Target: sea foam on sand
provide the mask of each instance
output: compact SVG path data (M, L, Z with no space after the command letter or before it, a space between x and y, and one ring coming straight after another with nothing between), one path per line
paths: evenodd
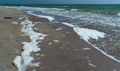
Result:
M88 42L89 39L93 39L98 40L100 38L104 38L105 37L105 33L95 30L86 28L81 28L68 23L64 22L61 24L63 24L72 28L73 28L73 29L77 34L78 36L79 34L80 38Z
M73 28L73 29L76 33L79 37L80 35L80 38L84 40L93 47L106 56L110 58L115 61L120 63L120 60L119 60L112 56L108 54L102 50L98 48L98 47L94 45L90 42L89 43L89 39L92 39L90 38L97 40L100 38L104 38L106 34L102 32L96 30L85 28L83 28L77 27L71 24L65 22L61 23L63 24L72 28Z
M30 38L30 42L22 42L23 46L22 50L24 51L21 51L21 55L17 56L14 60L13 62L14 64L18 69L18 71L25 71L28 66L31 67L38 67L40 63L41 62L33 63L31 62L35 59L31 56L30 55L31 52L36 52L40 51L40 47L39 49L38 46L39 41L43 40L44 39L46 35L41 33L38 33L33 30L34 25L35 26L30 20L26 18L26 20L25 20L20 23L22 26L22 30L21 30L24 34Z
M97 31L97 30L90 29L84 28L75 27L73 28L76 33L83 39L86 41L90 40L88 39L93 39L98 40L100 38L104 38L105 37L105 33Z

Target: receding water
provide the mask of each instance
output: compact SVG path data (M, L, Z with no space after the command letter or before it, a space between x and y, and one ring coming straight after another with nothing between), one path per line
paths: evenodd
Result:
M51 8L46 7L48 8L34 7L27 7L23 6L19 7L19 9L25 11L25 12L29 11L33 11L31 12L37 15L42 15L54 17L56 21L61 22L67 22L78 26L87 28L92 29L93 29L106 33L106 38L98 40L99 41L94 40L90 40L91 42L92 43L107 53L114 56L115 57L119 59L120 59L120 52L119 54L120 50L120 20L119 11L120 11L119 9L120 5L82 5L84 6L80 5L76 6L72 5L74 6L70 6L62 5L64 6L59 6L59 9L58 6L53 6L56 8L53 8L49 7ZM89 11L85 11L85 10L89 9L90 9ZM112 14L112 12L114 13L116 14ZM70 9L67 9L68 8Z
M60 22L65 22L76 25L80 27L88 28L90 29L94 29L105 33L106 35L107 36L103 39L97 40L99 41L94 40L90 40L91 44L92 43L104 51L108 54L109 54L119 59L120 59L120 12L119 14L120 10L120 5L27 5L28 6L30 6L31 7L26 7L27 6L26 5L25 5L21 6L16 8L19 9L26 12L30 11L35 14L37 15L41 15L50 16L56 19L54 20ZM19 6L18 4L17 6ZM15 8L17 7L13 7Z

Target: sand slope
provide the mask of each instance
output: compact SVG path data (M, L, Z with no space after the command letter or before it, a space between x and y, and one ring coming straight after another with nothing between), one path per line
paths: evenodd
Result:
M32 21L35 22L41 22L35 26L38 28L34 30L41 33L47 34L47 35L43 41L39 44L39 46L41 49L41 51L37 53L40 55L36 55L35 53L30 54L35 58L35 61L33 62L41 62L40 67L34 68L29 68L25 71L31 71L35 69L37 70L35 71L119 71L120 69L120 64L107 57L99 52L84 41L81 39L79 39L79 37L70 27L60 24L61 23L50 22L46 19L38 18L33 16L27 15L26 14L16 10L10 9L0 8L0 70L3 71L17 71L15 67L12 64L12 62L17 55L19 55L22 47L21 42L24 41L29 41L29 38L24 36L22 36L21 30L21 26L18 24L12 24L13 21L17 21L19 24L20 22L18 19L19 17L26 16ZM4 19L5 16L10 16L13 18L11 19Z

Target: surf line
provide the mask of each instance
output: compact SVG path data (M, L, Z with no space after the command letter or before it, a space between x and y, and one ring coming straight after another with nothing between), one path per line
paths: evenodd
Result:
M62 24L70 27L73 28L73 29L75 32L80 38L81 39L82 39L92 46L93 47L104 55L117 62L120 63L120 60L115 58L115 57L112 56L108 54L102 50L98 48L98 47L94 45L90 42L88 40L91 38L97 40L100 38L104 38L106 34L102 32L100 32L96 30L84 28L79 28L78 26L70 24L71 23L62 22Z
M33 21L31 21L26 17L21 17L19 18L20 20L24 18L25 20L20 23L21 27L22 25L21 32L22 32L26 35L24 36L28 36L30 40L30 42L25 42L27 41L23 42L22 43L23 47L20 55L16 56L13 62L16 67L17 67L18 71L24 71L28 68L26 67L38 67L40 64L40 62L33 63L32 61L35 60L31 55L30 57L31 52L35 52L33 53L40 51L41 50L38 46L39 42L43 40L45 37L46 36L48 35L46 35L41 33L35 32L33 28L33 27L36 25L31 22Z
M90 30L92 29L80 28L75 25L73 25L69 23L65 22L61 22L62 24L70 27L73 28L74 32L75 31L78 36L80 36L80 38L81 39L85 40L83 41L85 41L93 47L106 56L115 61L119 63L120 63L120 60L119 60L112 56L106 53L102 50L95 46L91 43L88 41L89 37L86 41L86 39L83 39L84 38L85 37L83 35L79 34L80 33L76 31L76 29L79 30L83 29L88 30L92 31ZM35 16L43 18L47 18L50 22L51 21L54 20L54 18L50 16L48 17L50 17L50 21L49 19L47 16L40 16L32 13L32 11L28 11L27 13ZM99 34L99 32L101 36L97 35L99 36L95 35L96 36L91 38L98 40L96 39L99 39L100 36L100 38L104 38L104 36L105 34L101 32L95 30L91 30L94 31ZM82 37L83 37L82 39L81 36ZM52 19L52 20L51 20L51 19Z

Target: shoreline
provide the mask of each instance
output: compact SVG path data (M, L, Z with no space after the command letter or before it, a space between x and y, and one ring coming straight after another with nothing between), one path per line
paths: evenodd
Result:
M120 66L120 64L107 57L99 52L94 48L92 47L83 40L79 38L79 37L73 30L73 29L64 25L57 23L56 24L48 21L48 20L41 18L36 18L38 17L22 14L18 14L19 16L23 15L28 17L29 19L35 23L36 21L41 23L39 25L39 23L35 26L37 30L35 31L42 33L44 33L48 35L39 45L39 46L41 49L41 51L37 53L41 56L37 56L36 54L32 53L32 54L36 59L36 61L40 61L41 62L40 67L35 68L36 70L37 71L41 70L48 71L60 71L62 70L67 71L65 70L74 71L87 71L91 70L100 71L111 71L116 70L116 71L120 69L119 64ZM21 44L20 43L24 41L22 40L26 40L26 37L22 36L18 38L17 39L20 48L21 48ZM34 68L29 68L25 71L29 71L34 70ZM13 27L16 26L20 27L18 24L13 25L11 24ZM19 32L17 31L15 31L19 33L15 35L18 36L20 32L20 28L19 27ZM86 48L88 48L88 50L83 50ZM18 44L17 47L14 47L18 49ZM20 50L22 49L19 49L19 54L20 52ZM11 22L8 20L7 20L7 21ZM16 37L14 36L13 36L14 38ZM14 54L17 55L17 54L18 53ZM29 39L28 37L27 40ZM5 16L4 14L3 16ZM18 19L17 17L16 19ZM7 23L6 24L7 26ZM61 28L63 29L60 29ZM24 39L21 39L22 38Z
M120 60L111 55L107 54L105 51L94 45L89 41L88 42L88 38L87 40L85 39L82 40L86 41L86 43L90 44L90 45L100 52L104 55L119 63L120 63ZM83 35L79 35L79 31L75 31L76 30L74 29L79 29L80 31L81 28L75 25L73 25L69 23L65 22L61 22L62 25L70 27L74 30L74 32L76 32L76 34L81 38L79 39L83 39L80 37L83 36ZM27 11L28 14L35 16L39 18L44 18L49 20L50 21L54 20L54 18L50 16L45 16L33 14L32 11ZM83 28L81 29L85 29L83 31L88 30L92 30L94 29ZM104 36L105 37L106 36L103 35L105 35L106 34L105 33L101 33L103 34L102 37L104 40L103 36ZM94 36L100 38L101 37L100 35L99 37L100 33L98 36ZM89 37L89 39L93 37L91 37L87 36ZM96 32L96 30L94 31L92 32ZM88 33L91 31L87 32ZM98 32L100 31L97 31L97 33ZM93 34L95 33L90 33ZM82 33L84 32L80 32ZM76 26L76 27L75 28L75 26ZM90 34L89 33L89 35L90 35ZM84 36L85 36L86 35L84 35ZM93 35L92 34L92 36L93 36Z

